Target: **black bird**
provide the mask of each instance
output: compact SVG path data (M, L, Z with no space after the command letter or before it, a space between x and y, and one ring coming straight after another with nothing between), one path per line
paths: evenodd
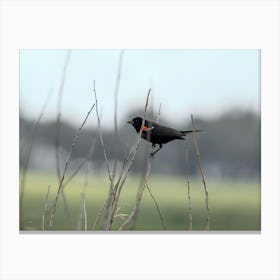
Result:
M162 145L174 140L177 139L185 140L184 136L189 133L193 133L193 130L179 131L175 129L160 125L160 124L152 121L146 120L145 120L142 131L142 133L141 137L146 140L150 142L151 142L153 147L158 143L159 147L155 152L151 153L151 156L154 156L162 147ZM143 123L143 118L139 117L135 117L130 121L127 122L131 124L132 124L136 131L139 133L141 129L142 121ZM202 130L195 130L195 132L200 132L204 130Z

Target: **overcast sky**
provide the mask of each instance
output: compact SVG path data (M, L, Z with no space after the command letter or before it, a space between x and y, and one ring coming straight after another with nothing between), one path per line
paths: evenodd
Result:
M187 117L192 113L197 117L216 117L229 110L236 109L259 111L260 103L260 50L125 50L123 55L118 104L118 123L125 122L127 114L137 108L144 107L147 91L151 86L154 111L156 112L160 103L162 103L162 117L173 123ZM114 92L118 68L120 50L72 50L67 70L61 109L62 113L62 119L77 125L81 123L93 101L93 80L96 80L96 87L103 126L113 128L114 104ZM56 118L58 93L61 81L63 68L68 50L20 50L20 109L26 117L33 119L37 118L50 89L53 89L53 94L44 116L44 120ZM91 117L88 125L95 125L95 117Z

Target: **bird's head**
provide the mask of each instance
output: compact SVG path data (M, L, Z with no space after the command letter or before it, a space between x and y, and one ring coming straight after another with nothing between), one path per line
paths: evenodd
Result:
M138 132L140 131L143 119L140 117L136 117L132 119L133 120L126 122L129 123L136 129L137 133Z

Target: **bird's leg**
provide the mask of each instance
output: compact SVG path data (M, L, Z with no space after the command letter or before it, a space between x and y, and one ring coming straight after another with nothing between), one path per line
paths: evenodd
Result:
M150 157L152 157L161 149L163 145L161 144L159 144L159 148L155 151L150 154ZM155 147L155 144L153 144L153 147Z

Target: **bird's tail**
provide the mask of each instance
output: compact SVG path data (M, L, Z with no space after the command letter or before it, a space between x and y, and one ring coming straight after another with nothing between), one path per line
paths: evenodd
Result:
M192 134L193 130L187 130L185 131L180 131L180 132L185 134L190 133ZM205 130L195 130L194 129L194 133L195 132L201 132Z

